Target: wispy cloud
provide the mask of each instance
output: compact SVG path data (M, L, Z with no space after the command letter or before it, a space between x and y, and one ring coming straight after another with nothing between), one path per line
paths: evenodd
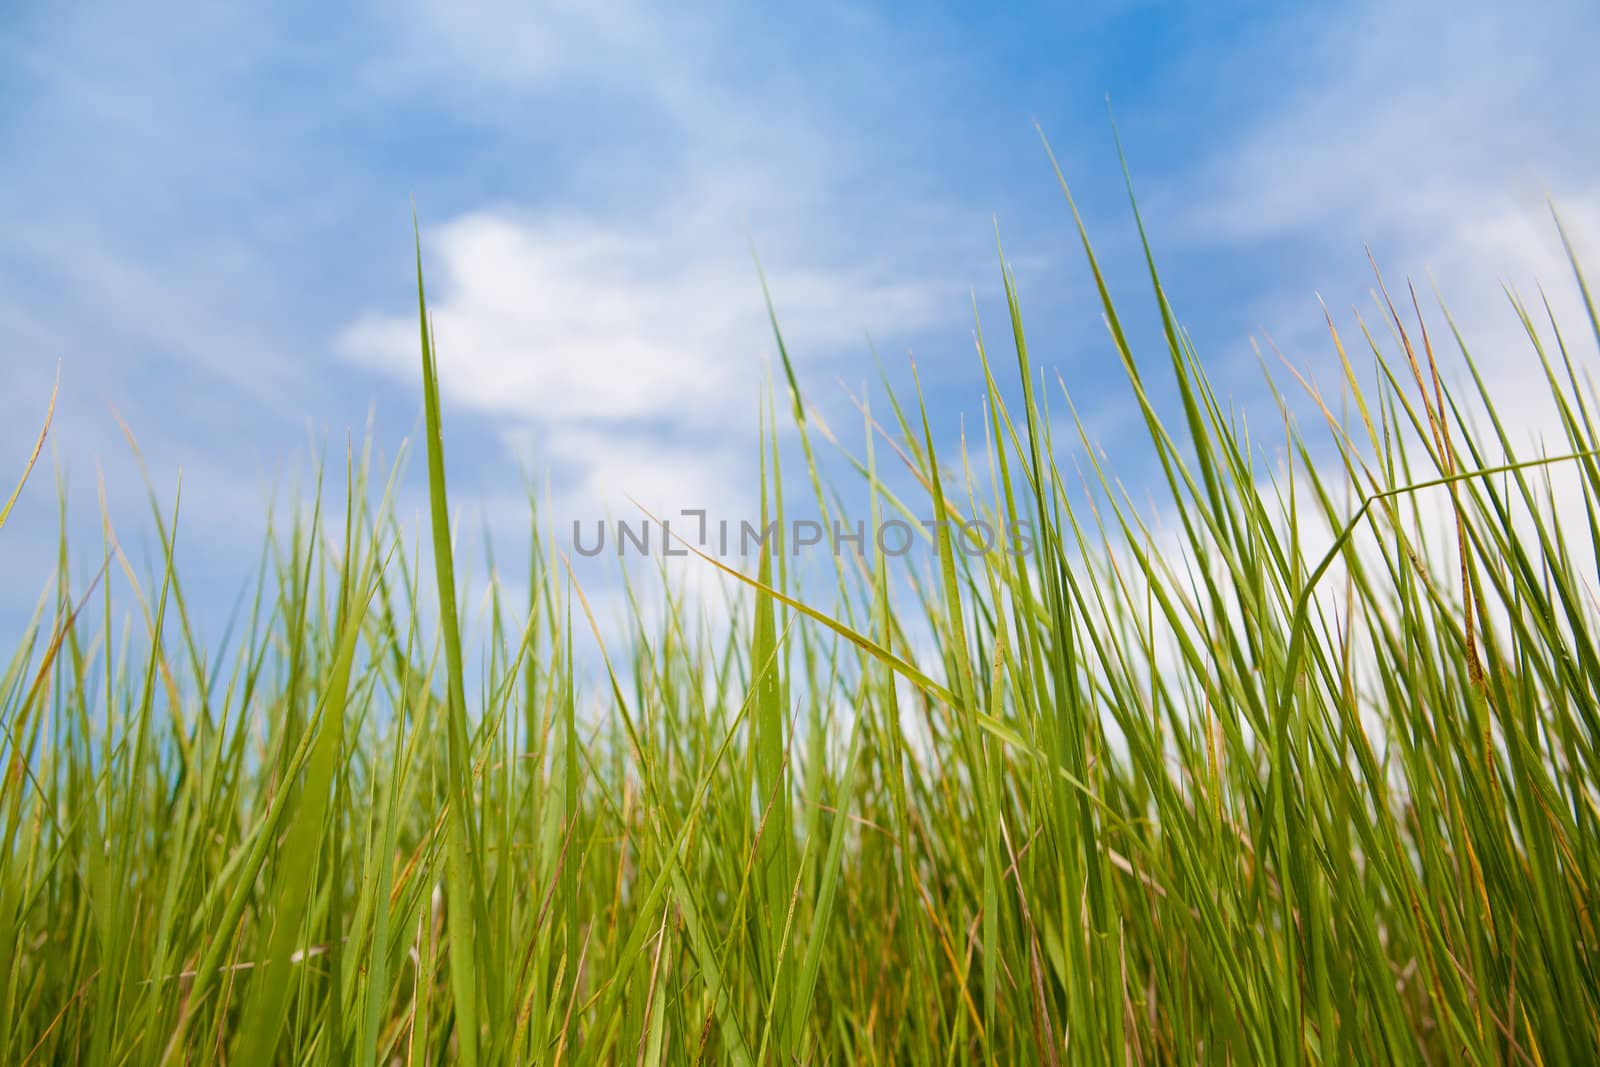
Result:
M1574 4L1515 9L1493 5L1365 5L1335 19L1312 15L1287 22L1253 51L1230 57L1229 65L1270 86L1254 114L1219 138L1197 165L1175 173L1157 196L1171 233L1194 245L1273 265L1241 293L1241 328L1270 331L1297 364L1328 370L1334 357L1314 301L1319 292L1347 330L1353 306L1383 331L1368 293L1375 285L1362 249L1370 245L1398 302L1407 306L1406 279L1415 281L1442 353L1453 350L1434 300L1435 285L1518 429L1535 430L1546 417L1546 398L1530 372L1532 353L1502 288L1509 285L1533 300L1543 284L1569 337L1588 347L1587 326L1548 204L1553 199L1581 253L1600 254L1600 143L1586 132L1600 91L1600 71L1583 57L1600 17Z
M852 188L872 142L846 118L819 105L817 94L785 74L729 78L729 70L751 62L727 13L675 19L595 17L584 9L460 13L454 6L422 4L417 25L439 43L413 78L443 77L444 68L469 70L462 107L495 94L490 113L543 112L582 85L598 93L600 122L615 121L621 134L568 143L551 165L563 194L482 204L425 229L424 242L446 399L499 425L503 439L532 445L536 464L552 466L565 502L582 500L586 516L628 509L630 495L670 508L749 498L755 484L753 463L763 376L773 372L775 350L752 252L763 258L793 356L824 382L866 352L867 335L902 337L962 319L965 287L940 271L924 221L938 212L912 179L898 198ZM412 380L417 363L415 315L397 301L386 310L370 309L340 332L336 348L355 364ZM902 176L890 170L875 177L872 187L888 191ZM379 59L374 78L398 78L391 62ZM848 76L880 83L887 75L861 68ZM669 501L668 486L695 495Z
M1190 225L1211 236L1236 241L1285 236L1303 239L1334 233L1347 239L1367 228L1382 228L1381 237L1423 235L1439 229L1473 224L1486 191L1504 199L1537 200L1547 188L1558 193L1591 182L1600 147L1585 132L1591 121L1580 103L1600 93L1600 73L1584 58L1589 47L1578 27L1600 21L1576 5L1557 3L1521 9L1490 5L1387 5L1369 2L1333 19L1317 14L1290 21L1257 47L1273 55L1237 55L1234 76L1257 79L1263 88L1257 112L1220 138L1189 181Z

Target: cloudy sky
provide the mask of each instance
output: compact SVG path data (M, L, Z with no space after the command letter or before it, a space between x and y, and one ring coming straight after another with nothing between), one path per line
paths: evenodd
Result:
M49 454L0 537L0 627L14 633L46 583L57 531L55 469L64 473L75 556L96 559L98 478L126 543L138 546L147 514L126 423L167 505L182 470L181 557L206 611L221 616L253 563L269 496L292 498L312 458L368 431L391 456L419 418L411 212L416 203L436 317L455 503L502 536L525 524L528 480L548 486L553 521L631 514L630 496L659 507L743 508L754 486L760 394L776 360L751 249L761 258L807 395L838 424L853 424L848 393L877 381L876 351L893 381L908 382L912 353L944 439L980 412L971 300L1002 337L995 224L1019 279L1033 358L1063 375L1106 446L1138 432L1036 123L1055 148L1127 309L1149 321L1134 341L1159 356L1105 104L1111 99L1170 295L1222 389L1247 407L1265 401L1249 339L1268 335L1312 374L1330 367L1317 295L1339 314L1369 301L1368 245L1389 276L1438 285L1528 434L1542 417L1500 284L1548 284L1570 317L1572 290L1546 201L1553 198L1593 271L1600 275L1599 9L1590 4L1221 4L1091 3L934 17L908 5L749 6L408 1L379 5L167 3L161 16L92 2L7 6L0 15L0 334L0 475L21 470L59 365L61 388ZM424 488L415 462L400 505L415 512Z

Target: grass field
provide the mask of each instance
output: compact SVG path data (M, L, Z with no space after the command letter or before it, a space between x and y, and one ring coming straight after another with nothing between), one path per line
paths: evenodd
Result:
M3 670L0 1060L7 1063L705 1063L1600 1062L1600 812L1600 431L1585 365L1595 321L1554 324L1528 306L1526 359L1561 415L1535 452L1499 420L1467 339L1424 329L1408 293L1329 341L1325 396L1279 369L1284 404L1243 415L1214 389L1162 296L1164 348L1136 359L1103 283L1103 310L1161 473L1160 520L1133 505L1077 425L1069 394L1030 363L1009 273L1009 322L980 324L989 404L957 455L914 396L878 400L861 454L825 465L832 435L807 410L790 367L780 412L808 467L777 474L778 419L768 420L760 501L771 515L804 502L827 518L934 515L1033 525L1030 552L968 555L939 527L919 568L868 543L805 589L766 555L716 614L679 595L606 644L557 542L530 536L531 595L458 587L445 481L446 442L418 254L431 550L419 553L366 454L327 474L317 507L280 523L262 547L256 592L219 648L194 636L173 544L174 502L152 501L166 562L151 584L108 543L99 573L61 571L57 591ZM1145 389L1158 383L1181 401L1164 422ZM853 464L860 480L836 493L822 470ZM131 619L114 608L113 584L137 599Z

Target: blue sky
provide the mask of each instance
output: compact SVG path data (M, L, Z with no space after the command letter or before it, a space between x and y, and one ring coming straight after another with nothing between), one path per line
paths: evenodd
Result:
M759 250L807 393L836 425L855 425L845 391L876 379L867 337L901 383L912 351L945 440L979 413L970 301L975 294L994 343L1003 338L994 223L1019 278L1034 360L1064 376L1108 450L1138 434L1063 203L1033 125L1043 128L1069 176L1120 298L1146 322L1135 343L1159 357L1104 101L1111 96L1170 294L1221 388L1245 406L1266 403L1248 338L1267 334L1313 374L1331 367L1316 296L1338 311L1368 300L1367 244L1392 278L1433 275L1526 433L1542 416L1500 284L1546 282L1580 333L1545 197L1553 195L1594 271L1600 273L1599 9L1584 4L1204 5L1105 3L935 16L910 5L808 5L804 11L713 5L464 4L414 0L397 4L168 4L160 20L109 4L9 5L0 17L0 327L6 339L0 458L21 467L59 362L62 388L48 456L68 477L69 524L82 561L95 557L99 476L124 542L148 552L143 487L114 412L131 427L164 500L183 472L182 563L206 613L220 617L253 563L268 494L285 497L315 451L372 430L390 455L418 417L410 213L417 203L437 317L453 486L459 508L507 537L525 524L524 471L549 477L552 519L631 514L630 495L658 507L746 508L754 487L758 396L775 357L749 247ZM0 626L12 633L44 586L54 554L56 484L44 463L4 531ZM401 507L415 513L423 486L411 477Z

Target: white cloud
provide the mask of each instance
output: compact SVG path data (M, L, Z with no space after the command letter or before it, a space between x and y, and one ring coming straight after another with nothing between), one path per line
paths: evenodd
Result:
M1420 235L1472 221L1486 193L1539 197L1546 187L1559 191L1589 180L1600 150L1581 134L1586 124L1578 101L1594 99L1600 80L1573 31L1575 7L1558 3L1523 9L1485 5L1394 5L1369 3L1334 21L1313 15L1288 23L1275 44L1294 80L1271 83L1260 112L1236 135L1225 138L1196 174L1185 175L1191 223L1211 235L1237 240L1320 231L1354 239Z
M653 419L669 424L711 425L724 437L729 420L750 425L756 413L761 370L773 345L751 255L721 235L684 233L668 218L611 225L594 217L525 216L512 210L470 213L431 232L425 248L443 391L462 405L492 414L565 422ZM924 286L879 284L852 269L778 272L773 280L796 346L809 352L850 343L874 322L919 323L938 313L936 295ZM412 315L368 313L344 332L339 348L351 358L377 369L408 375L417 373L417 323Z
M1547 203L1553 199L1581 252L1600 253L1600 143L1585 134L1585 102L1600 98L1600 73L1583 53L1580 9L1563 3L1530 8L1369 4L1339 20L1309 17L1288 24L1275 45L1300 77L1192 170L1174 176L1158 196L1163 211L1190 242L1238 248L1279 241L1298 250L1299 261L1257 294L1254 326L1268 330L1296 364L1321 371L1324 384L1334 381L1334 353L1315 305L1315 292L1324 296L1361 367L1363 346L1349 311L1354 306L1385 342L1389 332L1370 300L1374 285L1362 249L1370 244L1408 326L1414 317L1405 284L1414 280L1433 342L1451 376L1463 377L1432 290L1435 283L1502 408L1519 432L1536 430L1549 418L1548 401L1531 349L1501 286L1509 285L1531 300L1545 286L1568 341L1592 354L1593 342Z
M748 67L766 43L732 31L733 13L703 13L665 23L563 10L466 16L427 2L419 6L419 32L436 35L439 69L465 69L475 97L492 96L491 108L538 108L576 85L596 86L607 102L592 108L596 125L645 115L642 146L612 131L553 162L560 191L521 202L484 204L424 229L423 248L444 398L459 414L481 416L513 451L552 481L546 516L565 543L573 520L637 520L636 502L669 519L682 507L753 520L764 380L776 388L779 422L787 425L788 403L751 247L761 255L791 354L807 384L825 391L847 355L866 355L868 335L892 338L965 318L966 287L942 277L923 254L938 207L909 180L894 199L850 185L871 145L803 84ZM418 373L416 311L398 303L357 317L338 336L339 353L361 366L414 381ZM674 574L692 583L707 564L674 562ZM412 66L406 77L433 76Z

